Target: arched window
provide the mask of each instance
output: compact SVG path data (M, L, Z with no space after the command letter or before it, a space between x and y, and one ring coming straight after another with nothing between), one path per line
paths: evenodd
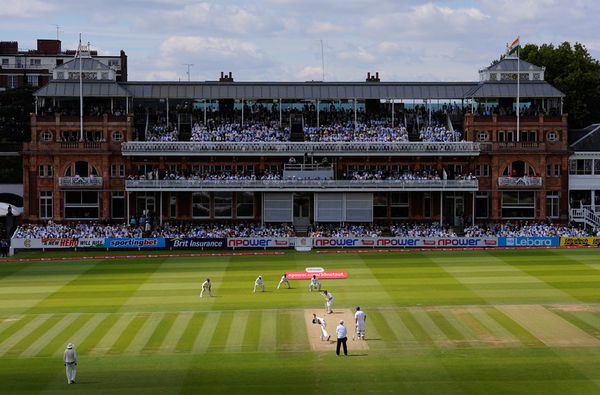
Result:
M502 174L503 176L518 177L531 176L529 177L538 176L534 168L526 162L518 160L520 161L514 161L508 166L504 169Z
M88 177L91 175L98 176L99 174L96 168L92 165L85 161L77 161L66 168L65 172L65 176L70 177L80 176L81 177Z

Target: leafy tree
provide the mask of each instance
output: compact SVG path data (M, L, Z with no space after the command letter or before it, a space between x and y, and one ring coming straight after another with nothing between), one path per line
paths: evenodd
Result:
M552 44L544 44L540 46L528 44L523 47L519 54L520 58L533 64L545 67L545 80L565 94L564 111L569 114L569 127L581 128L593 123L600 123L600 62L591 56L585 46L579 43L572 45L568 42L564 42L556 47Z
M33 93L37 88L30 85L25 85L15 88L0 92L0 142L9 143L21 142L30 140L30 114L35 111Z

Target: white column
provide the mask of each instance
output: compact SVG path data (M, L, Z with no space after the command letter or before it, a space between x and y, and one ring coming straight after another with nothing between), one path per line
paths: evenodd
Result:
M443 226L443 191L440 191L440 226Z
M241 125L243 128L244 122L244 99L241 99L241 108L242 106L241 115Z
M167 97L166 102L166 124L168 127L169 123L169 100Z
M319 104L319 100L316 100L316 109L317 123L317 127L320 127L320 117Z
M160 213L159 220L160 225L162 226L163 222L163 192L161 191L159 192L160 196L159 203L160 204L159 213Z
M475 217L476 213L475 209L476 197L476 191L473 191L472 194L472 224L470 225L474 226L475 224Z
M394 105L394 99L392 99L391 108L391 114L392 118L391 122L391 126L394 127L395 118Z
M207 106L206 99L204 99L204 124L206 127L207 119Z
M355 97L354 102L354 128L356 131L357 125L357 100Z
M279 119L280 127L282 127L282 100L280 97L279 102Z
M127 197L126 204L127 208L127 212L126 219L127 224L129 223L130 209L130 193L128 190L126 193Z

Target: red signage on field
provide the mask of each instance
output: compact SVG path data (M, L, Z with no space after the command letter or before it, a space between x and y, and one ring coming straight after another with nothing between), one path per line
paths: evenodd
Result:
M348 275L346 271L325 271L316 273L312 272L286 272L288 279L293 280L307 280L311 279L313 275L320 279L340 279L347 278Z

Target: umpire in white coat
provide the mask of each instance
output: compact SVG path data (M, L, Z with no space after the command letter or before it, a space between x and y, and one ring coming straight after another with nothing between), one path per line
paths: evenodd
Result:
M68 384L75 384L76 369L77 361L77 357L76 352L72 343L69 343L66 350L64 351L63 358L64 364L66 367L66 373Z

